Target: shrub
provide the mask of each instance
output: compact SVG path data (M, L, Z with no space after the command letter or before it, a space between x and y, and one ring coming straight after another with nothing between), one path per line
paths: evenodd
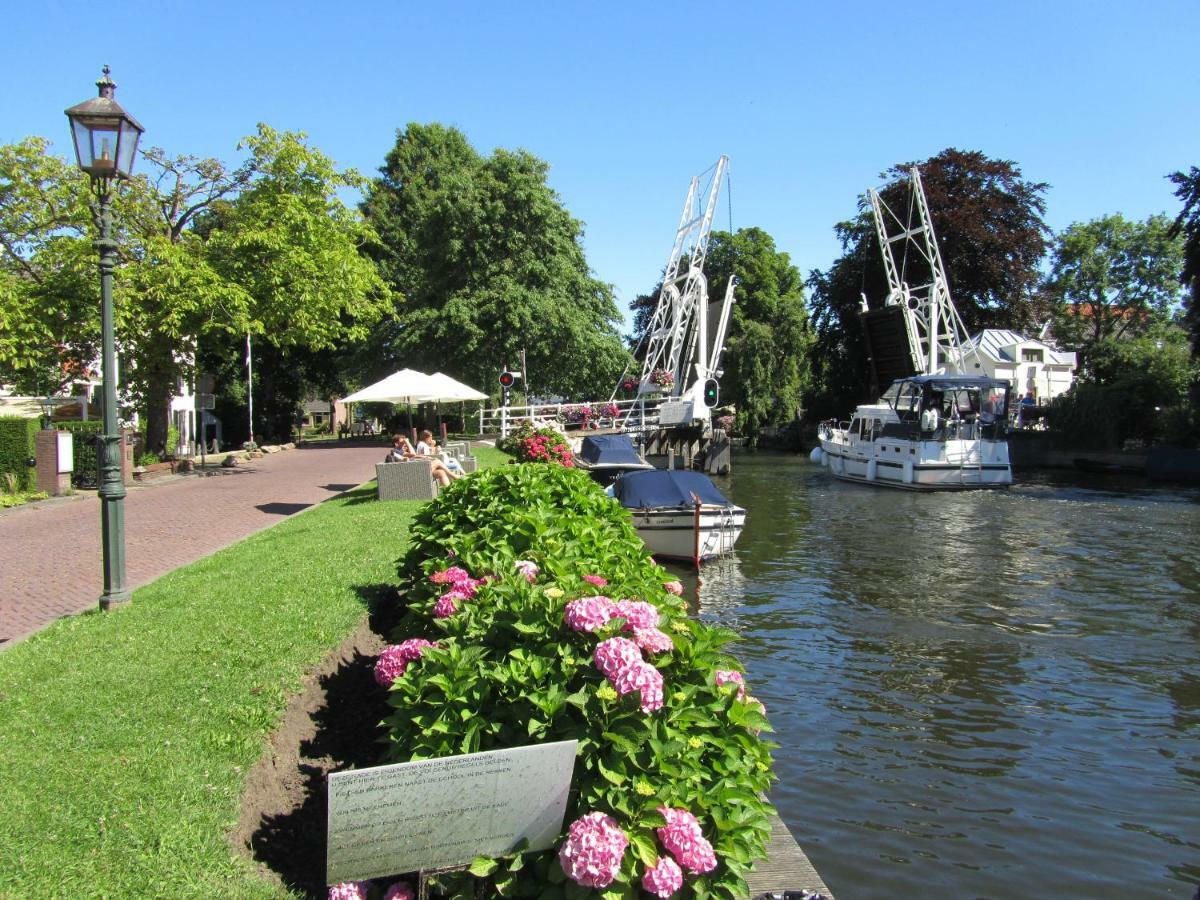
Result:
M33 490L36 478L35 470L27 465L27 460L36 456L36 434L40 427L39 420L20 417L7 417L0 417L0 473L8 473L13 475L18 485L18 490Z
M689 619L684 601L665 587L672 579L649 558L625 511L579 470L553 466L512 465L493 469L454 483L419 513L401 572L407 611L393 638L436 641L390 687L386 761L395 762L572 739L580 744L564 825L570 830L554 849L499 861L477 860L471 872L487 880L487 896L575 896L582 882L568 883L568 874L584 872L585 840L576 833L600 828L607 836L603 875L593 884L633 896L643 879L662 884L671 867L659 865L672 846L689 843L696 851L674 861L683 866L684 890L703 896L747 897L744 878L753 860L763 857L769 830L770 745L758 733L769 728L760 704L745 693L737 661L725 649L737 635ZM452 893L469 890L470 873L440 875L440 886Z
M568 467L574 466L574 455L565 437L554 429L544 427L535 429L530 425L523 425L512 432L508 437L497 442L497 447L515 457L517 462L557 462Z

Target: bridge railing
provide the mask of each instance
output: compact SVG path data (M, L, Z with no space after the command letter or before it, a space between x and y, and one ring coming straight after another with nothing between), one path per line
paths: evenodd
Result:
M481 408L479 415L479 433L498 433L503 437L520 425L531 424L535 427L552 427L565 433L598 428L620 431L639 431L658 427L658 399L634 398L624 400L567 402L490 408Z

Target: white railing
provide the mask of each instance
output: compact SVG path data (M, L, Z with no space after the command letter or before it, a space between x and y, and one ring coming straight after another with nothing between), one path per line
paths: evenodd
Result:
M479 433L496 433L505 438L512 429L524 424L531 424L535 427L551 427L564 432L596 428L601 428L610 431L637 432L657 427L659 398L641 398L621 400L540 404L479 409Z

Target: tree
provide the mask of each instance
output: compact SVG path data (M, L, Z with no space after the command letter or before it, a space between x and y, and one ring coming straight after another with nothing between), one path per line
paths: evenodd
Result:
M1182 295L1178 278L1183 263L1183 240L1172 233L1168 219L1162 215L1151 216L1143 222L1132 222L1117 213L1087 222L1072 224L1055 238L1051 273L1046 281L1046 295L1055 302L1054 333L1061 343L1079 349L1084 370L1102 384L1099 370L1093 370L1092 362L1098 347L1106 342L1144 335L1153 325L1167 321Z
M591 276L582 247L582 225L562 207L560 199L546 183L548 165L525 151L496 150L490 157L479 156L459 130L439 125L410 124L399 135L362 207L381 239L375 256L384 277L406 299L390 327L382 329L369 348L383 371L404 366L439 370L476 385L492 385L499 370L513 364L524 347L533 390L573 397L597 396L611 389L628 358L616 329L620 318L610 287Z
M36 137L0 147L0 380L26 393L56 392L63 384L83 373L86 364L99 355L99 290L94 250L83 238L90 221L88 181L79 169L48 153L49 141Z
M735 234L712 232L705 265L711 299L723 299L730 276L736 278L735 302L722 362L721 399L737 408L737 426L740 432L754 438L764 427L794 422L809 384L809 355L812 339L805 303L803 277L786 253L777 251L773 237L758 227L739 229Z
M1193 355L1200 358L1200 168L1193 166L1187 174L1179 170L1168 177L1178 186L1175 194L1184 205L1173 225L1172 233L1184 235L1184 264L1180 273L1180 280L1190 295L1184 306L1184 320L1190 332Z
M1025 331L1043 318L1044 311L1035 290L1039 282L1038 264L1045 251L1047 229L1043 221L1045 183L1027 182L1014 162L990 159L980 152L948 149L918 164L952 297L968 331L999 327ZM864 295L872 308L882 304L889 290L866 196L859 197L857 217L834 226L844 252L826 272L814 271L810 276L819 394L812 402L816 410L829 415L841 414L866 396L868 368L859 313ZM895 211L908 209L906 175L914 162L892 166L880 178L893 180L880 191L881 198ZM908 280L918 284L922 273L911 271Z
M374 238L369 228L337 198L337 191L362 183L357 174L340 172L300 134L277 132L263 125L246 142L249 158L235 169L213 159L170 157L156 147L144 153L147 171L117 192L120 263L115 276L114 297L123 386L146 417L148 447L161 450L166 442L169 398L192 369L196 346L221 334L257 333L278 346L330 347L336 340L360 338L393 302L370 261L360 250ZM99 303L85 179L64 162L48 155L46 141L35 139L0 150L0 231L5 249L0 274L0 317L23 341L0 340L0 368L12 372L87 364L96 357Z

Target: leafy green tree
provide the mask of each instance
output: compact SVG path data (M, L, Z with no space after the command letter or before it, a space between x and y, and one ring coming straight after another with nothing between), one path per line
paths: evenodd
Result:
M1189 173L1178 171L1168 177L1178 186L1175 194L1183 204L1183 208L1176 219L1172 229L1174 234L1182 234L1184 238L1184 264L1179 278L1190 295L1184 305L1184 320L1191 334L1193 356L1200 357L1200 168L1192 166ZM1200 404L1200 390L1195 399Z
M362 207L381 240L375 255L384 278L406 300L390 327L382 328L368 348L381 373L402 367L442 371L477 386L491 386L499 369L513 364L523 347L534 393L556 393L570 397L595 397L610 391L627 359L617 328L620 317L609 286L591 276L582 247L582 229L546 182L548 165L525 151L496 150L490 157L479 156L459 130L436 124L411 124L398 135Z
M772 237L761 228L741 228L734 234L713 232L705 265L711 299L723 298L731 275L736 281L734 305L723 357L722 402L736 405L738 431L753 437L765 427L793 422L800 410L803 395L810 386L809 362L812 336L805 304L803 276L786 253L779 252Z
M84 238L90 219L87 178L76 167L48 153L49 141L35 137L0 147L0 381L27 393L53 392L84 371L84 365L99 355L99 291L94 250Z
M235 169L215 160L169 156L155 148L145 153L144 172L116 193L120 264L115 276L114 295L122 384L146 416L148 447L161 450L167 438L169 400L181 378L189 376L197 347L223 334L254 333L279 346L330 347L340 340L361 338L367 325L390 309L391 299L362 248L372 240L372 231L338 199L337 191L361 184L357 174L338 172L329 159L306 144L303 136L262 127L246 142L249 158ZM48 142L35 139L0 149L0 229L5 249L0 270L0 320L21 339L0 339L0 372L71 370L95 360L99 326L98 283L86 180L66 162L48 155Z
M908 209L907 171L918 164L954 302L969 332L998 327L1024 331L1043 319L1044 309L1035 291L1040 279L1038 267L1046 247L1047 229L1043 221L1045 184L1027 181L1014 162L992 159L977 151L945 150L924 162L895 165L880 176L891 182L880 191L881 198L895 211ZM811 404L818 415L842 415L868 393L868 364L859 313L864 296L872 308L882 304L889 291L866 195L859 197L857 217L834 226L844 251L828 270L811 273L813 323L817 337L814 350L819 389ZM921 283L920 271L907 272L909 283Z
M1046 283L1046 295L1055 302L1054 325L1056 337L1066 346L1079 349L1084 372L1098 383L1104 383L1107 364L1098 362L1114 358L1102 344L1147 333L1155 324L1167 321L1182 295L1178 276L1183 264L1183 240L1172 233L1169 220L1163 215L1150 216L1143 222L1132 222L1117 214L1071 225L1055 238L1051 271Z
M1122 446L1129 440L1177 443L1187 439L1189 425L1188 392L1200 369L1189 353L1189 338L1186 330L1174 322L1159 320L1135 335L1122 338L1110 336L1099 341L1092 347L1089 373L1072 391L1052 403L1049 425L1068 442L1080 446Z

